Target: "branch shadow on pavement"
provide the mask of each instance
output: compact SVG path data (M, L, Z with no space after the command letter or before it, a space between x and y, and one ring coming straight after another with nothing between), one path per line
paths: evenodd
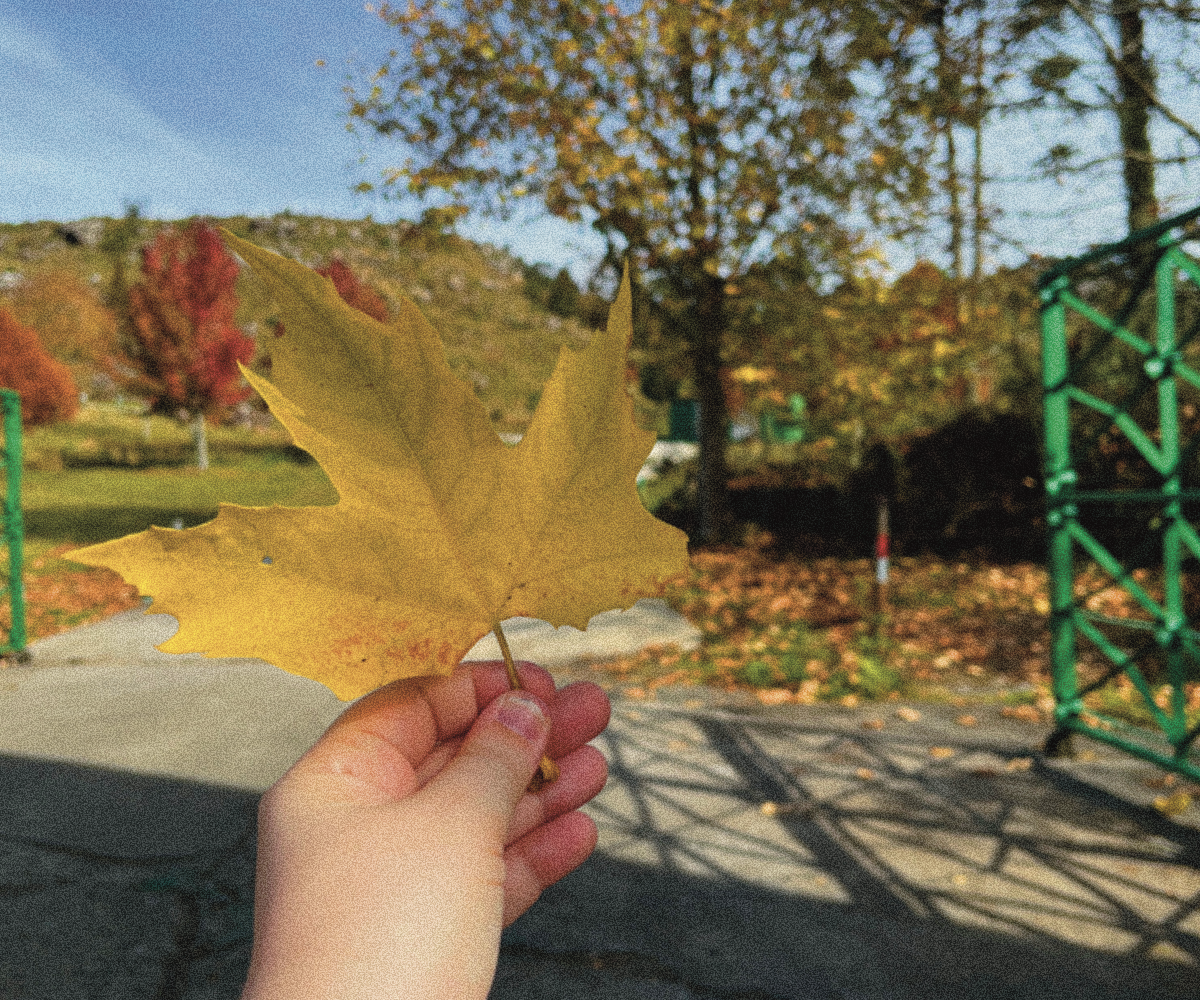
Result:
M577 874L547 891L540 903L507 932L495 997L552 996L533 984L531 962L572 972L568 995L872 998L987 997L1123 998L1136 995L1194 996L1200 977L1200 832L1062 771L1007 733L1001 735L918 727L866 732L817 709L799 723L719 712L684 712L645 705L617 706L608 731L597 741L610 761L610 783L587 810L601 829L598 852ZM589 977L617 976L628 979L626 990L588 992ZM651 982L683 992L637 992Z

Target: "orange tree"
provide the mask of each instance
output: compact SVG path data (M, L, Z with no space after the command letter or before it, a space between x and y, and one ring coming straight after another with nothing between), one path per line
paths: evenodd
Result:
M335 258L327 265L315 269L316 273L331 280L340 298L349 305L380 322L386 323L390 319L387 306L383 299L373 288L361 281L345 263ZM275 318L268 321L277 337L284 336L285 326ZM270 372L269 357L263 357L265 371Z
M386 303L377 291L357 277L343 261L334 258L329 264L314 269L316 273L331 280L340 298L349 305L384 324L389 321L389 312ZM271 355L262 352L256 360L254 367L256 372L269 378L271 374ZM274 316L267 321L274 337L285 336L285 325ZM266 405L260 396L256 404L265 409Z
M589 213L608 250L593 279L618 278L626 256L634 276L656 290L648 299L684 355L700 404L700 542L731 535L724 451L728 419L721 374L732 301L752 254L786 249L828 269L847 270L860 249L846 221L854 212L879 231L901 236L918 227L927 184L930 122L920 114L920 72L906 50L913 30L894 9L865 0L798 4L763 0L647 0L630 14L602 0L469 0L463 5L413 0L403 9L384 4L378 15L406 39L360 89L348 85L351 125L401 140L424 159L383 171L382 191L480 193L483 213L511 217L510 198L535 197L556 217L579 223ZM507 159L496 155L497 145L512 150Z
M386 304L378 293L360 280L346 264L340 260L335 259L324 267L316 269L316 273L329 278L343 301L376 320L386 323L389 317Z

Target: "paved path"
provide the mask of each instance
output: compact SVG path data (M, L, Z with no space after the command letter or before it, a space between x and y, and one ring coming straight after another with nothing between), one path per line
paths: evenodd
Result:
M1086 740L1091 762L1042 759L1045 728L1002 718L993 708L973 709L979 724L962 727L953 708L896 704L855 708L777 705L700 688L664 688L654 702L614 698L613 722L596 742L611 764L608 786L586 809L601 829L598 852L506 931L493 998L690 1000L1040 998L1196 997L1200 992L1200 807L1170 819L1150 809L1158 770ZM0 671L0 993L3 1000L237 998L249 957L257 798L345 707L319 685L257 661L162 655L152 648L174 632L174 619L135 611L34 644L32 664ZM563 682L587 675L574 656L694 634L658 602L642 602L623 618L605 618L582 635L518 622L512 644L520 657L535 652ZM921 713L914 722L894 714L905 707Z

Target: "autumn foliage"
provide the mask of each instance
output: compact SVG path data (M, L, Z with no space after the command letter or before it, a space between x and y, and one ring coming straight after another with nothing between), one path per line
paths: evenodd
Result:
M375 291L355 276L352 270L341 261L335 259L328 265L315 269L316 273L331 280L340 298L347 304L373 318L381 322L388 322L389 316L386 303ZM285 330L284 325L278 321L273 324L275 337L283 337Z
M21 397L22 425L27 428L71 419L78 410L78 397L76 387L68 369L49 355L33 329L20 323L7 306L0 306L0 387L15 390Z
M166 230L151 245L142 249L141 281L129 289L130 326L122 349L132 370L120 364L109 366L114 378L129 392L147 400L151 412L175 416L180 410L209 417L252 396L249 386L239 387L238 362L249 363L255 352L255 343L235 325L237 263L213 228L197 219L182 231Z
M343 301L369 316L381 322L387 322L388 318L387 306L379 295L356 277L349 267L339 260L334 260L325 267L316 269L318 274L330 278Z

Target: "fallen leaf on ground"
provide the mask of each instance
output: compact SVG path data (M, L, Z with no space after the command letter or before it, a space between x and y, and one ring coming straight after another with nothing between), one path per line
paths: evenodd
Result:
M1192 796L1185 792L1178 792L1172 795L1156 797L1153 802L1154 808L1165 815L1172 816L1178 815L1186 811L1191 806Z
M1003 717L1012 718L1027 722L1040 723L1042 720L1042 714L1036 706L1027 704L1016 706L1006 706L1002 708L1000 713Z
M766 801L760 807L760 812L767 816L783 815L800 812L807 813L812 811L812 804L804 802L797 802L779 803L772 801Z

